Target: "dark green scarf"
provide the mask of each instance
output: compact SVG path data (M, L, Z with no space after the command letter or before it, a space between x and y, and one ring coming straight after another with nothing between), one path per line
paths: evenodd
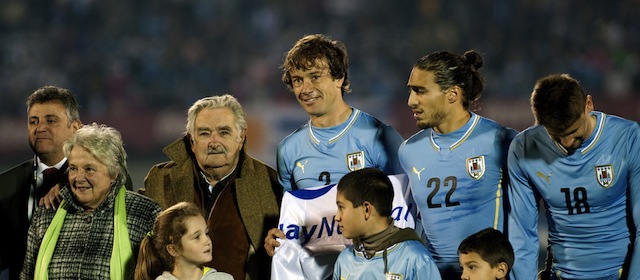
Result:
M353 239L354 247L357 251L362 252L367 259L370 259L374 257L376 252L383 251L384 265L384 272L387 273L387 249L393 245L404 241L415 240L422 241L412 228L407 228L401 229L391 224L388 228L379 233L362 238L357 238Z

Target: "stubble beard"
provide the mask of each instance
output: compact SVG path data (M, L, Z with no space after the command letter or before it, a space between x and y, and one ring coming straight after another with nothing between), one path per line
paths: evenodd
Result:
M444 113L440 112L436 112L432 114L427 118L422 120L417 120L416 124L418 128L423 129L433 128L437 126L442 123L446 116Z

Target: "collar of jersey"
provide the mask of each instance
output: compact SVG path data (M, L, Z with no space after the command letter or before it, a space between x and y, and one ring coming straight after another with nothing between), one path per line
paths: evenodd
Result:
M585 147L580 150L581 154L585 154L594 147L597 142L602 134L607 115L601 112L594 112L590 113L596 117L596 122L595 129L591 136L587 139L588 143ZM564 154L568 154L567 150L555 140L551 139L553 142Z
M470 120L460 129L462 129L467 126L469 126L468 127L463 135L456 141L452 144L450 145L449 150L452 150L451 151L459 146L463 142L466 140L477 125L480 119L479 115L476 114L472 112L470 112L471 116ZM436 142L434 138L434 136L438 133L433 129L431 129L430 141L433 148L437 151L441 151L440 147ZM451 132L454 133L456 132Z
M328 140L327 144L333 143L343 136L353 125L357 119L360 114L360 110L353 108L353 112L350 117L347 121L334 127L327 128L325 129L330 129L344 125L344 127L339 133L332 137ZM313 129L319 130L319 128L314 128L314 127L309 119L308 124L309 129L308 130L309 136L315 144L320 144L320 139L315 135L320 133L314 133Z
M604 113L594 113L592 114L596 116L596 130L593 135L592 140L581 152L583 154L587 152L593 148L599 139L602 134L607 115Z

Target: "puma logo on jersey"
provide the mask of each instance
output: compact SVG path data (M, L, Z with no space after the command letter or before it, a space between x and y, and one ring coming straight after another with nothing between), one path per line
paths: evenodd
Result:
M421 172L426 168L422 168L422 169L418 171L415 166L414 168L413 166L412 171L412 172L416 174L418 178L418 180L420 180L420 176Z
M302 173L304 173L304 170L305 166L303 165L306 165L307 161L303 162L305 163L297 162L296 165L298 167L302 170Z
M552 184L550 182L550 179L551 173L550 173L547 175L544 174L540 171L539 171L535 174L538 176L547 181L548 184Z

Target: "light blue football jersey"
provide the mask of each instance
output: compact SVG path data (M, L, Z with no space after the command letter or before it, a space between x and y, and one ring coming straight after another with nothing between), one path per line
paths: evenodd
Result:
M637 231L640 220L640 126L635 122L598 112L592 112L597 121L592 135L574 152L570 154L548 135L543 126L532 126L515 137L511 145L508 157L508 165L511 182L511 187L509 195L511 207L508 217L509 238L514 248L516 259L512 273L515 279L536 279L539 249L537 200L542 198L546 211L549 233L548 239L553 257L552 272L563 279L618 279L630 245L630 232L627 221L627 202L631 204ZM629 279L640 279L640 248L637 237L633 254Z
M439 134L430 128L422 130L405 141L399 149L399 158L404 171L409 177L413 196L421 216L428 247L444 278L452 273L460 278L461 270L458 259L457 249L461 241L468 236L488 227L502 231L505 224L503 194L507 185L506 174L506 153L511 140L518 132L502 126L493 121L471 112L471 117L467 123L456 131L446 134Z
M378 168L389 175L402 173L397 158L397 150L403 139L394 129L362 111L354 108L347 121L337 126L326 128L314 127L310 121L282 140L279 144L277 154L277 167L279 175L279 181L285 190L302 189L337 183L348 172L368 167Z
M395 244L387 249L387 264L388 274L384 272L385 265L384 263L383 252L378 252L370 259L366 259L362 253L357 251L351 246L342 251L337 260L334 269L333 280L368 279L378 279L383 280L387 279L410 280L440 280L441 278L437 268L429 255L429 252L421 242L416 240L410 240Z

